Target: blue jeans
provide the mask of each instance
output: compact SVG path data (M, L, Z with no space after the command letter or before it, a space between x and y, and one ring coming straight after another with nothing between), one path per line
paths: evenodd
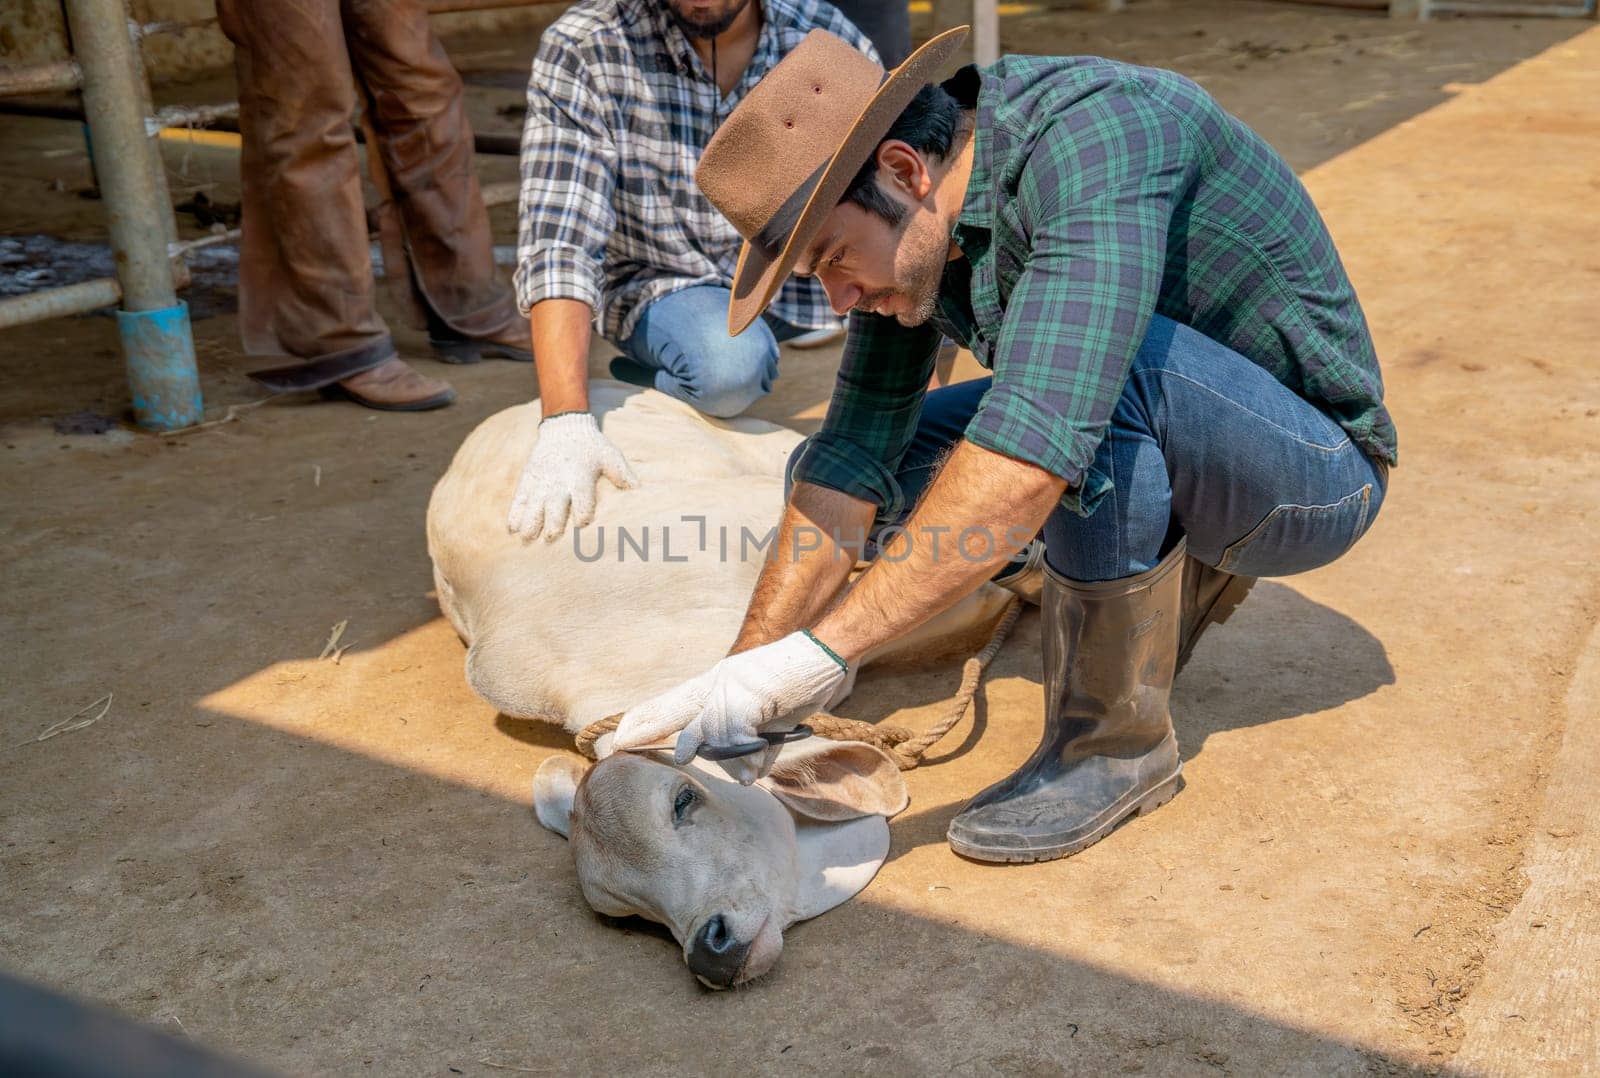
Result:
M1062 506L1050 515L1041 531L1049 567L1072 581L1093 582L1124 578L1152 568L1183 534L1188 536L1188 553L1208 565L1245 576L1276 576L1302 572L1330 563L1351 548L1373 522L1387 490L1387 466L1372 462L1336 422L1249 360L1192 329L1156 315L1140 349L1092 467L1111 480L1112 489L1085 517ZM933 391L927 396L914 440L896 473L908 506L915 504L974 415L991 379L981 379ZM878 526L903 523L903 519L877 521Z
M807 332L770 316L757 321L736 337L728 336L727 325L730 291L720 286L694 286L661 297L645 306L629 339L618 344L627 357L654 373L654 388L687 403L706 414L722 418L736 416L769 392L778 373L779 342Z

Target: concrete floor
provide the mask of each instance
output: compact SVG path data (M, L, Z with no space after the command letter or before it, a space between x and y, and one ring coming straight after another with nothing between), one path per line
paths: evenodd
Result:
M1008 46L1121 55L1191 70L1305 170L1372 318L1400 431L1402 462L1378 525L1348 557L1324 571L1261 585L1234 619L1208 636L1174 694L1188 787L1172 804L1073 859L1034 867L984 868L951 856L941 835L965 796L1015 766L1039 734L1038 626L1030 614L1000 657L973 721L911 779L913 807L895 823L892 860L860 898L789 935L780 967L748 990L714 996L696 988L671 943L643 924L605 924L584 909L563 844L532 821L527 786L540 760L570 747L560 732L495 716L461 681L461 648L431 602L421 523L428 490L455 446L482 417L531 394L531 371L500 363L449 371L463 399L433 416L378 415L339 405L276 402L186 437L55 435L49 416L125 407L112 326L99 317L61 321L0 337L0 491L7 586L0 601L0 965L276 1068L298 1073L800 1072L1356 1073L1461 1069L1511 1073L1600 1071L1588 971L1600 964L1592 874L1600 867L1586 747L1596 744L1600 387L1590 328L1600 281L1595 138L1600 132L1600 31L1575 23L1396 23L1339 13L1215 2L1135 5L1122 17L1045 12L1007 20ZM3 231L92 231L91 211L41 185L70 164L71 131L8 123L0 218ZM864 677L848 714L925 722L956 678L951 669ZM761 415L809 430L820 417L836 354L792 353ZM252 398L231 317L196 324L212 412ZM109 691L116 696L101 722L39 743L29 739ZM349 619L339 663L317 659L331 626ZM489 125L498 98L474 99Z

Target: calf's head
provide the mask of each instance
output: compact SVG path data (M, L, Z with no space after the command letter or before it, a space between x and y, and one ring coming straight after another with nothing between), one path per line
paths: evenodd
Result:
M909 802L905 783L892 759L873 746L817 738L787 746L769 776L748 787L731 780L719 767L696 760L680 768L663 752L613 754L591 767L561 756L546 760L535 777L534 800L539 821L569 839L584 897L597 912L613 916L639 915L667 926L681 946L689 968L707 986L720 989L751 980L770 970L781 954L783 929L841 904L866 886L888 855L888 820Z

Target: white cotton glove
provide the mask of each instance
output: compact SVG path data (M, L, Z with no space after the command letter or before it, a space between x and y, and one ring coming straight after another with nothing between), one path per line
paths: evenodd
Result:
M639 483L622 452L602 434L592 414L585 412L572 412L545 418L539 426L539 437L522 470L507 518L508 530L527 539L539 537L552 542L564 532L570 516L573 527L589 525L595 511L597 485L602 475L618 489L631 489Z
M807 632L796 632L771 644L724 658L706 673L628 711L620 721L613 743L620 749L655 744L677 732L675 759L679 765L689 762L701 745L730 746L758 740L759 733L789 730L834 699L847 680L847 667ZM778 756L776 747L765 752L719 762L731 776L747 785L768 772Z
M645 701L624 712L613 735L612 746L614 751L635 750L651 747L663 747L674 739L678 733L701 713L708 697L710 680L715 667Z

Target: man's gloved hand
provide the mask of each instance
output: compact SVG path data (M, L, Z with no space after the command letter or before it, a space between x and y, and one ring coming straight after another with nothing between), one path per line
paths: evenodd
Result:
M625 712L612 741L619 750L662 742L676 733L675 761L681 765L688 762L702 744L729 746L758 740L758 733L788 730L830 702L847 679L847 665L804 630L761 647L724 658L704 674ZM778 753L777 746L762 753L721 762L730 775L747 785L771 769Z
M708 697L709 685L714 667L670 689L640 703L624 712L612 737L612 751L634 750L667 743L700 714Z
M564 532L570 515L574 528L589 524L595 512L597 483L603 475L619 490L638 486L638 480L621 451L602 434L592 414L585 412L571 412L548 417L541 422L537 441L524 466L508 514L507 529L528 539L539 537L552 542Z

